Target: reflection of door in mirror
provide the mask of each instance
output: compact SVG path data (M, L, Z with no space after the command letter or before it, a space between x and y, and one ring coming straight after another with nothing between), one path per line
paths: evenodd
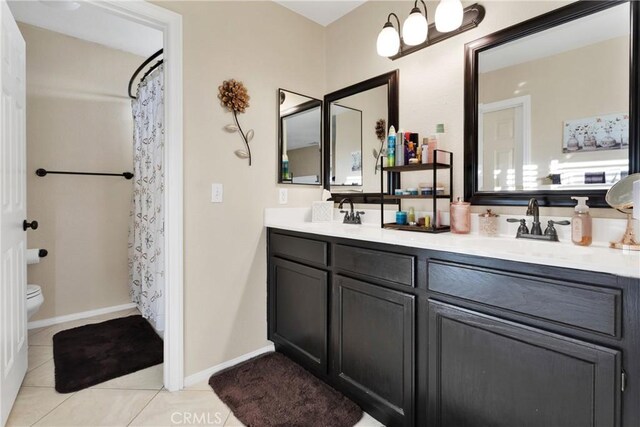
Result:
M478 171L480 191L510 191L527 189L531 190L536 189L536 180L531 171L530 158L530 96L525 96L487 104L481 104L478 109L479 123L478 143L479 149L479 164ZM524 167L515 167L522 164Z
M374 150L379 151L381 143L378 139L376 132L376 122L382 118L388 124L388 85L383 85L343 98L331 103L330 107L330 160L332 193L337 193L354 191L359 192L380 192L380 178L377 174L375 163L377 158L374 154ZM383 176L386 184L386 176Z
M482 51L478 55L478 191L515 191L589 189L606 189L628 173L629 59L629 7L627 3ZM516 104L524 97L529 97L530 116ZM526 151L526 120L530 120L530 156Z
M331 186L362 186L362 111L352 108L340 105L334 103L330 105L331 111L331 151L332 155L331 162Z
M321 185L321 139L322 101L289 91L279 90L280 105L279 124L280 163L278 183Z

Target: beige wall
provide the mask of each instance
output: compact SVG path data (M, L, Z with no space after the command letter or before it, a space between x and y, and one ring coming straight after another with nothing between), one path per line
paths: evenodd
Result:
M31 320L43 319L105 307L129 303L127 247L128 221L132 182L122 178L52 175L37 177L34 172L38 168L53 170L122 172L132 170L132 123L130 101L125 93L129 78L143 58L28 25L19 24L27 45L27 101L28 217L39 222L39 229L28 233L29 248L48 248L49 254L40 264L28 266L28 281L43 286L44 304Z
M445 123L449 131L447 148L456 152L456 193L462 193L463 57L464 43L565 4L561 2L483 2L488 14L479 28L397 61L379 57L375 51L375 40L387 14L393 10L405 18L413 2L368 2L326 29L272 2L170 2L158 1L159 5L183 15L184 42L185 266L185 374L190 375L266 345L266 245L263 224L263 208L278 206L277 163L277 88L282 87L318 98L323 94L400 67L400 120L402 127L425 134L434 130L437 123ZM244 128L254 128L256 135L252 143L253 167L235 157L233 151L243 147L240 138L222 131L223 126L231 122L231 115L221 108L217 100L217 86L228 77L244 81L251 97L251 107L239 117ZM319 187L283 185L289 192L289 206L307 206L321 196ZM211 182L224 183L224 204L210 204ZM436 2L429 2L430 16L434 15Z
M559 54L486 73L479 74L479 103L490 103L519 96L531 95L531 164L538 165L539 178L549 175L549 162L556 160L564 163L628 159L628 149L575 153L562 153L563 121L619 113L629 114L629 67L611 65L626 63L629 53L629 36L612 39Z
M184 283L185 331L185 375L189 375L267 345L266 304L266 246L263 219L263 208L278 206L277 168L278 164L277 126L278 110L278 88L282 87L320 99L325 92L324 28L272 2L161 2L157 5L176 11L183 16L184 56L184 127L185 279ZM239 136L225 132L222 127L232 122L232 117L217 101L217 87L229 77L243 81L251 97L249 109L238 117L244 129L254 129L255 136L252 142L253 164L250 168L246 160L238 159L233 152L244 147ZM320 199L321 190L319 186L281 185L288 190L289 206L310 206L311 201ZM211 184L215 182L224 184L224 203L211 204Z

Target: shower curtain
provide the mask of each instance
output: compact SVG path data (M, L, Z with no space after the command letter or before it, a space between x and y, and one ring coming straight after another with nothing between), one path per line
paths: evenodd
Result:
M134 179L130 217L128 251L129 261L129 283L132 302L136 303L141 314L148 319L157 331L164 331L164 290L165 286L164 261L164 171L163 163L164 143L164 95L163 66L158 66L139 84L137 98L132 100L134 127L133 137Z

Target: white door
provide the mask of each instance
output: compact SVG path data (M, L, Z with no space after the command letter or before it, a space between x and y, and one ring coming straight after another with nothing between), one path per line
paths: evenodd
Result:
M25 43L5 1L0 1L0 82L1 88L0 111L0 393L1 426L5 424L27 369L26 267L25 255L26 233L23 229L23 222L26 218L26 152L25 119Z
M517 128L520 123L521 107L510 107L505 109L489 112L483 114L483 133L482 137L483 159L482 169L483 173L483 184L481 190L488 191L500 191L521 189L522 175L522 147L521 134Z

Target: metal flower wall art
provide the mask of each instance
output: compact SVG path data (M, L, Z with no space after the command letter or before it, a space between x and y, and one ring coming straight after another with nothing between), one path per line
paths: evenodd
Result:
M218 98L220 99L221 105L232 113L234 120L234 124L229 124L224 127L226 131L231 133L238 132L245 144L246 150L239 149L234 152L237 157L244 159L248 159L250 167L252 162L251 153L249 144L255 134L252 128L245 133L240 124L238 118L238 113L244 113L249 106L249 96L246 87L240 82L233 79L229 80L225 80L219 88Z

